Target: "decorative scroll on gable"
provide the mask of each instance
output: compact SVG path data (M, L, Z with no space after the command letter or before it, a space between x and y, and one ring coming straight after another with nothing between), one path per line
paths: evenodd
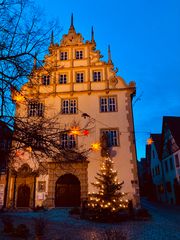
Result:
M77 45L75 44L81 45L83 44L83 40L84 40L81 34L80 33L76 33L75 31L70 32L69 30L69 33L64 35L63 35L62 39L60 43L60 46Z

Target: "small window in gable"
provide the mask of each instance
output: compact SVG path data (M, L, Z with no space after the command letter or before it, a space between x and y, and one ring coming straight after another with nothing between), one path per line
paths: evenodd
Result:
M66 84L67 82L67 74L60 74L59 77L59 84Z
M83 83L84 81L84 73L80 72L78 73L76 73L76 82L79 83Z
M98 82L102 80L102 76L100 75L102 75L101 72L102 71L93 71L93 80L94 82Z
M48 75L43 75L42 78L42 84L46 86L46 85L50 85L50 76Z
M77 50L76 53L75 58L78 59L83 59L83 51L81 50Z
M68 52L60 52L60 60L68 60Z

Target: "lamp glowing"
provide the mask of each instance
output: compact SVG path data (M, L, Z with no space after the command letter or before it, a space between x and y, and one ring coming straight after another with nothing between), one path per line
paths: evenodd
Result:
M147 140L147 144L150 145L153 143L153 139L152 138L148 138Z

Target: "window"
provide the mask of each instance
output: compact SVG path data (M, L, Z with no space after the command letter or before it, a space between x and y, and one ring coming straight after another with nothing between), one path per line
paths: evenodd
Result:
M68 53L66 52L61 52L60 55L60 60L67 60L68 58Z
M77 112L77 99L66 99L62 100L62 114L76 114Z
M116 97L114 96L110 96L106 97L100 97L100 112L115 112L117 109L117 104Z
M48 75L43 75L42 78L42 84L45 85L49 85L50 83L50 76Z
M101 139L104 133L107 137L108 145L108 147L117 146L119 145L119 133L118 129L102 129L101 132Z
M28 116L31 117L42 117L43 115L43 104L41 103L35 102L31 102L30 104L29 102L28 109Z
M98 82L101 81L101 72L99 71L94 71L93 74L93 80L94 82Z
M83 59L83 51L82 50L78 50L77 52L76 50L76 59Z
M84 79L84 73L76 73L76 82L79 83L83 83Z
M66 84L67 82L67 75L65 74L60 74L59 77L59 84Z
M176 167L180 167L179 157L177 153L175 156L175 161Z
M38 192L45 192L46 190L46 182L44 181L38 181Z
M165 166L165 171L168 172L168 161L167 160L164 162Z
M62 148L71 148L69 149L75 148L76 144L75 137L74 135L69 135L66 133L64 134L62 134L61 137L61 144Z
M170 158L169 159L170 170L173 170L174 166L173 165L173 160L174 159Z

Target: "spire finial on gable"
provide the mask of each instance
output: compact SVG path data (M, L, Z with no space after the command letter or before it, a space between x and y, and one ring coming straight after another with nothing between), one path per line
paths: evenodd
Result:
M111 54L110 45L108 45L108 63L111 64L112 64Z
M52 29L51 38L51 45L54 45L54 33Z
M95 42L94 37L94 30L92 25L91 36L91 42Z
M73 20L73 12L71 15L71 27L74 27Z
M74 26L73 13L71 15L71 24L70 25L69 32L74 32L75 30Z

